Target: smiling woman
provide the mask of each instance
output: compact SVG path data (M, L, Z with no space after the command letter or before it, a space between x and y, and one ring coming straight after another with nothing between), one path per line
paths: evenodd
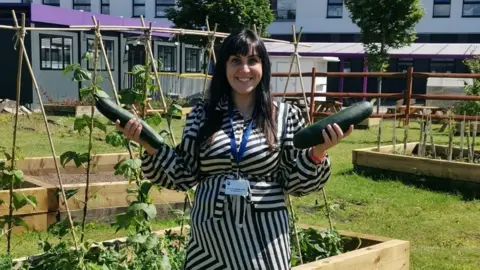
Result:
M186 191L196 186L191 219L191 234L184 269L290 269L291 262L290 241L290 230L285 195L303 196L322 189L330 177L330 159L326 151L352 132L352 128L344 134L338 125L329 126L324 136L326 142L307 149L299 149L293 146L293 135L306 126L299 108L272 100L270 89L271 74L269 57L263 42L253 31L244 29L233 33L222 43L209 90L208 101L197 104L191 111L186 121L181 143L173 149L166 144L156 149L139 138L142 127L137 120L131 119L124 128L117 126L129 139L139 142L147 150L142 156L142 169L145 177L156 184L171 189Z

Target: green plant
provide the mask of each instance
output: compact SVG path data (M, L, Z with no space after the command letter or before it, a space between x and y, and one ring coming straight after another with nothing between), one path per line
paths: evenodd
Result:
M480 101L470 100L472 101L463 101L455 103L452 109L453 113L459 115L463 115L463 114L471 116L475 116L480 114ZM468 85L466 82L464 89L467 96L480 96L480 80L475 78L474 77L472 85ZM470 59L465 59L463 62L469 69L472 73L480 73L480 60L478 55Z
M168 231L161 237L152 230L152 220L156 218L157 211L150 195L153 188L157 188L153 183L143 178L140 158L133 155L132 148L138 151L138 156L143 154L142 147L126 139L121 132L114 131L107 133L107 124L94 117L95 101L94 96L109 98L98 83L103 79L96 75L99 37L96 37L94 54L86 52L81 61L95 61L94 71L90 72L77 63L66 67L64 74L73 73L72 79L85 85L80 91L81 99L89 102L92 114L79 117L74 121L74 130L83 135L88 131L88 150L85 154L74 151L66 151L60 155L61 166L73 161L77 168L82 167L86 169L87 174L82 223L74 223L69 219L61 220L49 226L49 236L39 238L39 245L43 253L38 256L33 256L16 267L18 269L132 269L182 269L189 238L185 234ZM88 190L94 150L92 144L92 132L95 127L106 133L106 142L116 147L126 147L130 152L130 157L121 160L114 166L115 174L123 176L131 183L135 183L135 188L128 189L127 193L135 198L130 204L126 212L117 216L113 225L117 232L123 230L127 232L126 241L104 242L100 243L84 239L87 208L90 197ZM158 91L156 78L151 77L152 64L147 57L144 65L136 65L131 70L135 83L131 88L120 90L120 102L127 106L135 103L140 104L144 116L146 115L147 99L153 92ZM339 235L330 230L325 234L311 230L302 231L301 250L306 254L305 261L311 261L323 257L338 254L342 244ZM164 115L169 129L157 131L160 136L170 136L172 144L176 144L173 138L171 123L172 117L182 109L178 104L171 104ZM144 121L156 129L163 119L159 114L144 117ZM65 190L62 186L61 190L66 201L78 192L75 190ZM35 200L32 198L19 196L18 203L22 205ZM172 209L173 213L178 215L179 223L186 219L184 212ZM0 264L10 265L11 261L9 256L0 257ZM76 242L75 236L78 231L82 235L80 243ZM66 237L71 233L76 248L72 248L72 241ZM58 243L51 242L50 237L58 238ZM16 177L16 173L10 173L12 179Z
M321 232L315 229L311 228L305 229L299 229L298 233L302 257L304 264L340 254L344 251L342 239L340 235L336 230L332 230L328 229ZM299 261L298 252L296 245L292 245L292 266L296 266L299 265ZM293 238L293 234L291 237Z

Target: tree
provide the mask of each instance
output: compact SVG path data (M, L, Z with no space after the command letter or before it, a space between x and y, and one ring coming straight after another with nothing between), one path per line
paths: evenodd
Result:
M192 29L199 30L206 29L206 19L208 19L211 30L213 31L215 23L217 23L217 31L229 33L234 29L240 27L248 27L252 30L254 24L260 32L263 37L267 36L267 28L274 18L272 10L270 8L270 0L205 0L201 1L197 0L178 0L177 3L178 8L170 8L166 10L166 17L178 28ZM191 36L185 35L186 36L180 37L181 41L202 47L206 45L208 41L208 37Z
M367 59L369 70L380 72L385 72L388 68L389 55L388 52L391 49L396 49L408 46L416 40L415 26L423 16L424 12L420 5L420 0L343 0L350 13L350 17L355 24L360 28L360 39L363 44ZM378 78L378 93L381 93L382 78ZM379 110L380 102L377 102L377 114Z

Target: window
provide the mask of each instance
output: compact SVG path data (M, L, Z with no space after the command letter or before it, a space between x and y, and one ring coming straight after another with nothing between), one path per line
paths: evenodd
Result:
M140 17L142 14L145 18L145 1L147 0L133 0L133 13L132 17Z
M296 1L280 0L273 0L271 5L274 14L275 20L282 20L291 21L296 19Z
M413 58L399 58L397 64L397 72L401 72L405 73L409 70L407 69L412 66L413 68L414 60Z
M278 20L295 20L296 18L296 10L282 10L278 9L273 11L275 19Z
M158 57L161 62L163 67L162 66L161 71L175 72L177 71L176 64L176 47L172 46L159 45L158 48Z
M463 3L463 9L462 16L465 17L480 17L480 0L464 0Z
M430 70L433 74L433 72L438 73L451 73L455 71L455 63L453 59L431 59L430 64Z
M450 17L451 4L451 0L434 0L433 9L433 17Z
M342 18L343 14L343 0L328 0L327 9L327 18Z
M103 42L106 53L110 67L110 68L113 72L114 68L114 41L110 40L103 40ZM103 56L102 55L100 45L98 49L99 50L98 63L98 70L100 70L104 71L107 69L105 61ZM94 39L90 38L88 39L87 40L87 51L93 53L94 53ZM87 66L88 70L93 70L94 68L94 62L92 61L88 61Z
M110 14L110 0L101 0L101 14L108 14L106 15Z
M165 9L176 6L175 5L175 0L156 0L156 17L166 17L165 10Z
M81 10L89 12L91 11L91 0L73 0L73 9L76 10Z
M189 48L185 48L185 72L192 72L192 73L201 71L200 64L200 49Z
M60 4L60 0L43 0L42 4L43 3L45 5L58 6L59 8Z
M40 34L40 59L41 69L54 70L62 70L68 65L72 64L72 53L73 37L67 37L51 35Z

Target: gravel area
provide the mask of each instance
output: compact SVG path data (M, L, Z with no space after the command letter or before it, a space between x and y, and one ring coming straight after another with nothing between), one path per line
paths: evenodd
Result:
M127 181L126 177L115 175L114 176L114 172L96 172L90 174L90 183L108 182L112 182ZM67 184L86 183L86 173L82 174L61 174L63 184ZM37 180L53 185L58 185L58 178L56 173L50 173L45 175L39 176L34 176Z

